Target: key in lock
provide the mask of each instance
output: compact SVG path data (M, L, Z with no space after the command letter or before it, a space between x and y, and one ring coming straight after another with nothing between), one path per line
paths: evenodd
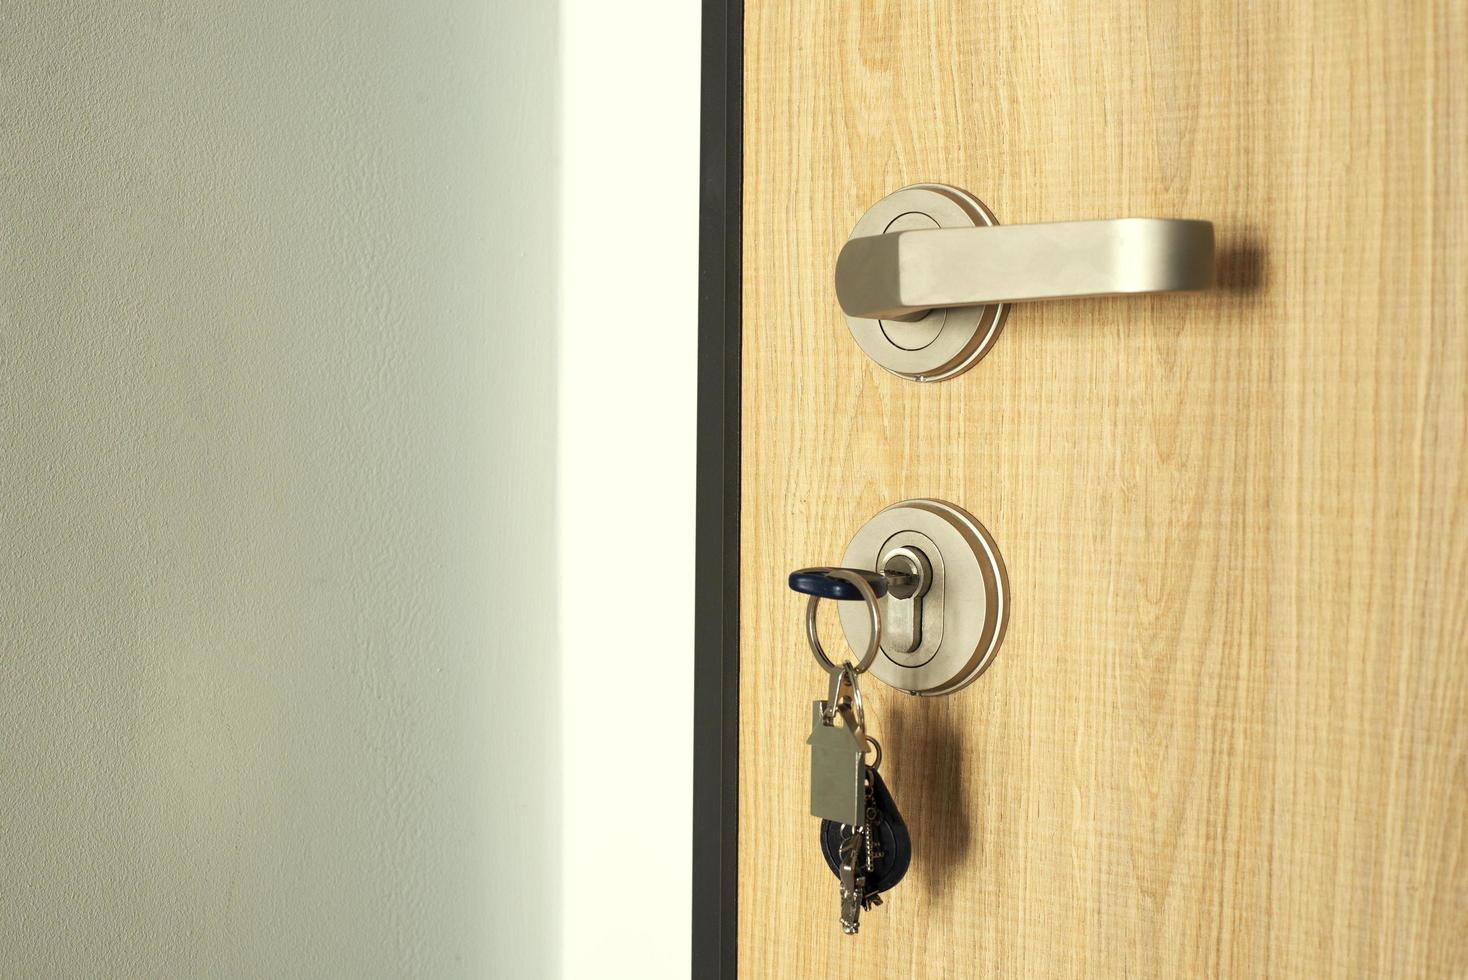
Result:
M858 574L871 586L880 606L882 627L879 643L886 655L901 662L924 648L925 627L931 647L942 638L943 599L941 589L933 591L935 578L934 565L922 548L922 535L901 535L884 549L874 570L846 568L839 571ZM860 597L853 586L829 575L821 575L822 569L804 569L790 576L791 589L815 597L851 601Z
M975 680L993 661L1006 630L1010 604L1008 577L998 548L989 532L963 509L941 500L918 498L887 506L859 529L846 549L840 572L858 574L876 595L882 621L878 653L869 666L873 677L910 694L934 697L953 693ZM841 600L837 611L849 645L858 650L871 638L870 617L855 586L830 574L835 568L808 568L791 575L790 588L812 597L812 604L822 598ZM807 606L807 635L814 631L813 606ZM828 671L837 667L826 658L821 665Z
M909 654L922 646L925 612L924 605L934 581L933 565L921 548L913 544L899 543L884 550L876 570L849 568L839 570L859 575L871 586L881 606L883 628L879 643L888 653ZM829 574L833 569L801 569L789 576L792 590L816 597L838 600L860 600L860 595L853 585ZM941 598L935 596L938 600L936 612L937 628L941 630Z

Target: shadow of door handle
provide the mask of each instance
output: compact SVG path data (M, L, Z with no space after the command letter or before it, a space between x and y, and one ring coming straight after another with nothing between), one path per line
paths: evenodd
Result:
M1214 239L1212 223L1198 220L1125 218L1104 220L908 230L849 239L838 256L835 279L838 302L848 317L916 321L935 309L1066 298L1206 289L1214 283Z

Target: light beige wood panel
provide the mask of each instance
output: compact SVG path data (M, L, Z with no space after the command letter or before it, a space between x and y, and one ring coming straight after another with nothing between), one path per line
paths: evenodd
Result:
M1468 4L1296 2L746 0L744 391L739 956L746 977L1188 976L1463 975L1468 972L1468 118ZM882 505L918 495L961 503L992 530L1007 558L1015 599L1008 639L993 669L951 699L915 700L868 682L869 715L889 754L883 770L914 834L911 875L850 939L839 934L835 883L821 861L806 804L808 703L825 689L801 638L802 603L782 583L792 567L839 560L849 535ZM1006 223L1138 215L1211 218L1218 225L1223 285L1211 294L1020 305L991 355L961 379L923 387L884 375L850 341L830 287L834 256L856 218L887 191L927 179L971 189Z

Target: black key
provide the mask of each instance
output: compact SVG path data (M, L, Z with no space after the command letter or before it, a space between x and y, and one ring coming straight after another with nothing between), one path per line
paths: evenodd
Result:
M911 842L909 832L878 771L869 769L867 820L871 830L870 837L876 851L871 856L872 870L865 874L864 895L870 898L893 888L906 874L911 862ZM842 841L850 834L849 829L834 821L822 820L820 832L822 854L833 874L840 878L840 849Z

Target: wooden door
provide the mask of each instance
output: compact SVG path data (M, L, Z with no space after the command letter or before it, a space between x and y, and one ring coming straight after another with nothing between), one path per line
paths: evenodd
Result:
M746 0L738 946L744 977L1461 976L1468 972L1468 147L1468 3L1439 2L1062 0ZM885 504L933 496L963 505L992 531L1008 562L1014 612L996 664L972 686L949 698L915 699L868 681L868 715L888 754L882 770L913 832L913 871L851 938L837 928L836 884L820 858L806 792L809 703L826 689L802 639L802 600L783 585L793 567L838 561L851 534ZM1195 217L1216 222L1220 285L1211 293L1018 304L988 357L960 378L926 386L887 375L853 344L832 292L833 259L859 215L889 191L923 180L967 188L1009 223L1130 216Z

